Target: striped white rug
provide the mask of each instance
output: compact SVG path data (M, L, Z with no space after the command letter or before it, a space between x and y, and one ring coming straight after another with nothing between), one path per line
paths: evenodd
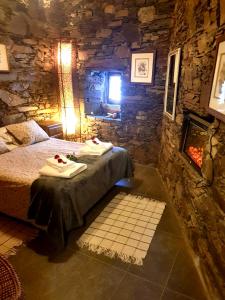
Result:
M99 254L102 253L112 258L117 257L123 261L139 265L143 265L143 260L146 255L157 226L160 220L166 204L155 200L140 196L122 193L120 193L111 200L111 201L84 233L77 242L79 247L84 247Z

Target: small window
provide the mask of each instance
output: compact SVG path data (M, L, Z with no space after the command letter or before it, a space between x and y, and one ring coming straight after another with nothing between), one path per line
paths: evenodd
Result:
M108 103L111 104L115 104L119 105L121 100L121 84L122 86L121 74L119 73L109 73L108 88Z

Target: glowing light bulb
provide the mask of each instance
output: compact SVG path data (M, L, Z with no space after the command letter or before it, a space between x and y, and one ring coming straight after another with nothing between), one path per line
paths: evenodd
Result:
M72 107L67 107L62 109L62 116L63 130L67 135L71 135L75 133L76 122L74 108Z
M62 73L69 73L69 75L72 71L72 44L70 43L59 43L58 46L58 65L60 65L62 70Z

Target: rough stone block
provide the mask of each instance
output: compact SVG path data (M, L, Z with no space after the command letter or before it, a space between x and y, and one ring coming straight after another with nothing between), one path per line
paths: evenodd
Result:
M136 5L139 6L144 6L145 4L145 0L136 0Z
M125 58L129 58L130 56L130 49L126 46L121 46L115 49L115 55L122 59Z
M201 169L203 177L203 178L207 180L207 182L211 183L213 178L213 162L210 156L208 155L207 155L204 160L203 163L202 169Z
M35 112L35 114L48 114L57 113L58 111L58 109L54 108L49 108L47 109L40 109Z
M78 51L78 58L80 61L84 61L88 59L88 55L87 51Z
M11 73L1 74L0 75L0 82L11 82L16 80L17 78L17 73L15 72L9 72Z
M77 29L79 28L74 28L74 25L73 28L70 32L70 36L73 38L77 38L77 39L81 38L81 34L79 30Z
M6 19L6 14L4 10L2 9L0 9L0 23L5 23Z
M83 13L84 16L88 18L88 17L92 17L93 15L93 11L91 10L85 10Z
M152 41L156 41L161 38L160 37L158 34L146 33L145 35L144 33L143 40L145 42Z
M33 52L32 48L27 46L15 45L14 45L12 49L13 52L16 53L29 54Z
M102 29L96 33L96 37L99 38L109 38L111 36L112 32L112 30L110 29Z
M26 120L26 119L23 113L16 113L18 114L5 115L3 116L2 121L4 125L6 125L16 123L22 122Z
M18 59L23 59L28 58L26 54L15 54L14 57Z
M107 27L114 28L122 26L122 20L119 20L111 22L107 25L109 26Z
M138 18L141 23L149 23L156 19L156 11L155 6L151 5L153 6L144 7L140 8L140 10L138 12Z
M198 52L200 53L204 52L208 50L208 42L209 42L207 34L205 34L201 36L198 40Z
M44 62L43 69L45 71L51 71L53 67L54 66L50 63L46 62L45 64Z
M17 106L25 103L28 101L25 99L23 99L17 95L9 93L9 92L4 90L0 90L0 99L10 107Z
M219 142L217 138L213 136L211 140L212 147L213 146L215 146L219 144Z
M141 38L139 30L138 24L137 24L128 23L123 25L123 30L122 28L123 35L126 41L130 43L135 42L137 42L141 40Z
M104 12L107 14L115 14L115 6L110 4L108 5L106 5L104 9Z
M122 9L124 10L120 10L116 13L115 17L117 18L121 18L128 17L129 13L128 9Z
M7 27L6 29L7 31L16 35L26 36L25 35L27 34L28 30L28 26L26 21L25 20L24 16L21 13L20 15L16 15L12 17L11 21Z
M27 89L28 89L29 85L29 83L15 82L10 85L10 89L15 92L19 92L24 91Z
M137 121L138 120L142 120L143 121L147 120L147 117L145 116L136 116Z
M37 45L37 41L34 39L23 39L23 42L28 45L35 46L33 45Z
M220 0L220 25L223 25L225 22L225 1L224 0Z
M23 113L31 111L35 111L39 109L38 108L37 106L25 106L23 107L19 107L17 108L19 112L23 112Z

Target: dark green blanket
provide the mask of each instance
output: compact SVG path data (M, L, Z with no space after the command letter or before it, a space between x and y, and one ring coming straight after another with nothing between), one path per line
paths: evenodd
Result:
M83 225L83 217L92 206L106 194L108 190L114 186L116 182L123 178L127 178L131 177L133 172L132 163L126 149L115 147L101 157L85 156L77 162L87 163L88 168L78 175L70 179L65 179L53 177L42 176L33 182L31 189L31 203L28 212L28 218L35 220L36 225L42 225L47 226L47 230L50 240L58 250L63 249L66 244L68 233L70 230Z

